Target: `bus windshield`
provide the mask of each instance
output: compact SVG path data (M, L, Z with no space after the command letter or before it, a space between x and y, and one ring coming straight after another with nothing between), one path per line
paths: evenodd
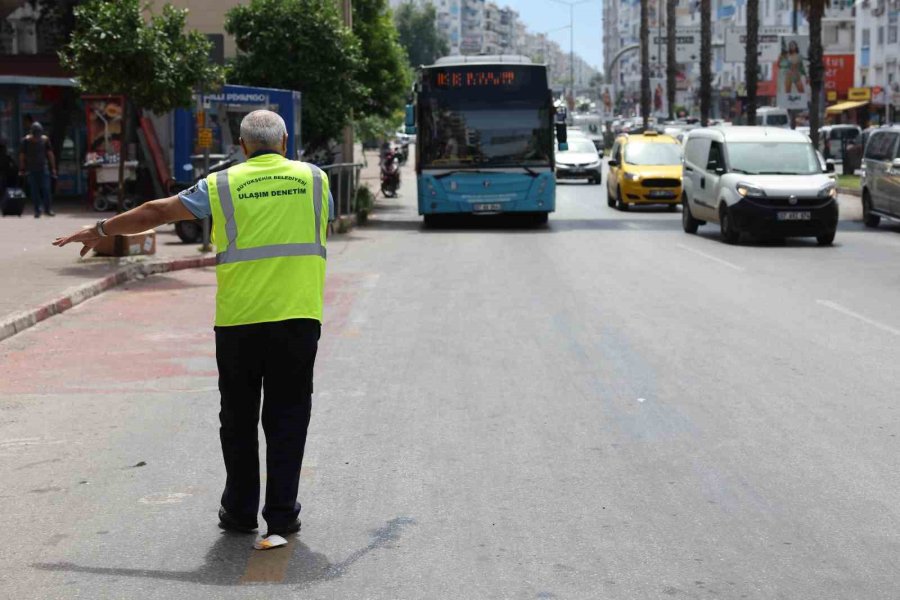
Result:
M543 72L537 73L533 67L512 66L500 68L479 67L453 67L424 72L422 92L419 96L418 116L420 165L424 168L470 168L550 165L553 139L551 106Z

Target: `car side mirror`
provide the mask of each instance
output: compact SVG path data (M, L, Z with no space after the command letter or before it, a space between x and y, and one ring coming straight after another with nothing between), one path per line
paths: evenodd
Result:
M617 167L619 163L618 162L615 158L610 158L608 162L608 165L611 167Z
M825 173L835 173L835 161L832 159L827 159L826 164ZM900 166L900 161L895 160L895 166Z
M718 166L717 166L714 171L717 175L722 175L726 173L726 169L724 167Z
M900 169L900 158L894 158L892 162L892 168L895 169Z
M568 146L567 142L563 141L558 143L558 149L561 153L562 152L568 151Z

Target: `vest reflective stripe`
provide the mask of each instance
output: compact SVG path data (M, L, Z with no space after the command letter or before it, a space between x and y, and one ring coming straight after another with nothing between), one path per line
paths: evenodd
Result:
M326 259L326 249L321 243L321 225L323 198L322 171L314 165L309 165L313 176L313 200L315 216L315 244L285 244L264 246L242 249L237 248L238 227L235 218L235 210L227 170L216 173L216 184L220 202L225 218L225 227L227 242L225 250L216 254L216 264L229 264L243 261L292 256L319 256Z
M294 256L317 256L326 259L326 248L317 243L309 243L307 244L288 244L272 245L242 249L233 249L216 255L216 263L220 265L261 259Z

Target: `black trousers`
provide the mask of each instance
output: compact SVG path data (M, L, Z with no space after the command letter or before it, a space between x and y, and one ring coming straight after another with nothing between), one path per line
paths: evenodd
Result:
M257 432L262 394L262 423L267 445L267 478L265 503L262 514L270 529L278 529L293 523L302 508L297 501L299 478L310 415L314 365L321 328L319 321L309 319L294 319L285 321L215 328L219 386L221 397L220 436L227 477L221 504L232 516L244 523L256 523L260 497L258 437Z

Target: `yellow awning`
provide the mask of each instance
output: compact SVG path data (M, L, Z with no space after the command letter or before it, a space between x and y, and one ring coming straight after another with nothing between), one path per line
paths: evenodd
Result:
M869 101L848 101L839 103L826 108L826 114L838 114L845 111L863 106L869 104Z

